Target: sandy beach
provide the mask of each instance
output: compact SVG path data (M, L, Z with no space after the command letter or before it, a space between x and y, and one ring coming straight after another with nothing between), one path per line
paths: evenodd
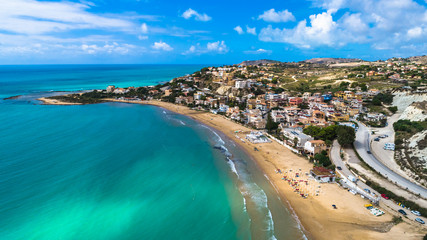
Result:
M237 138L235 131L243 131L237 134L239 138L246 138L244 133L252 130L213 113L195 111L183 106L157 101L147 101L139 102L109 99L105 101L147 104L164 108L174 112L188 116L222 132L242 147L253 159L269 179L284 203L296 213L309 239L421 239L427 233L424 228L404 222L394 226L391 222L392 214L381 208L386 214L379 217L374 216L363 206L369 202L342 189L338 184L319 184L311 182L313 188L319 186L319 196L311 195L305 199L298 195L286 181L282 180L283 174L276 173L276 169L280 169L284 172L301 170L302 174L308 172L313 166L308 160L295 154L285 147L276 142L257 144L253 144L247 141L243 142ZM65 105L71 105L61 102L42 98L41 100L46 104ZM332 204L336 205L338 209L332 209ZM254 151L255 146L260 151Z
M394 226L390 222L393 216L388 212L380 217L373 216L364 206L368 201L353 195L335 184L322 184L319 196L309 196L306 200L294 192L293 188L282 179L282 174L275 173L277 168L285 171L301 169L304 173L309 171L313 165L306 159L298 156L283 146L275 142L260 144L253 144L247 141L244 143L236 138L235 131L248 132L252 130L213 113L194 111L186 107L158 101L151 101L143 103L161 107L177 113L189 116L224 133L242 147L253 159L270 180L285 204L291 207L298 217L310 239L421 239L426 232L423 228L410 225L404 222ZM338 209L332 209L332 204L336 204ZM239 137L244 139L244 134L240 132ZM258 147L259 151L254 151L254 147Z
M83 105L80 103L73 103L61 101L55 99L42 97L42 98L35 99L43 102L43 104L48 105Z

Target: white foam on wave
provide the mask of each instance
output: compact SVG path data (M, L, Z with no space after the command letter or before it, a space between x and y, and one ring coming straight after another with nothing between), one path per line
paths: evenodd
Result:
M288 204L288 209L290 209L291 214L296 221L297 223L297 228L301 231L303 235L303 239L308 240L307 236L305 234L305 230L300 221L294 210L288 201L286 199L287 206ZM279 192L275 185L273 183L268 177L265 173L264 175L266 178L270 183L273 187L277 193L277 195L281 201L280 195L279 197ZM274 239L277 239L274 236L273 234Z
M268 207L268 201L266 193L255 183L251 182L244 182L244 186L242 187L246 190L240 192L242 193L244 197L249 197L255 204L258 209L258 210L263 212L266 211L267 213L265 217L265 222L267 227L266 230L267 231L272 235L271 239L275 239L274 234L274 223L270 209Z
M186 125L182 120L178 120L181 124L185 126Z
M229 159L229 157L227 162L231 169L231 171L237 175L238 178L239 176L239 175L237 171L236 167L234 163L231 159Z
M163 111L163 114L167 114L166 111Z
M215 134L218 139L219 140L217 140L219 144L225 144L224 140L213 130L210 128L202 124L200 124L200 126L205 128L209 130L213 133Z

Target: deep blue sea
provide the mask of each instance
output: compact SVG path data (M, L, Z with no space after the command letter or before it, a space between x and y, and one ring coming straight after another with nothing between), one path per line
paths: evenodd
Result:
M187 117L153 106L112 103L74 106L55 106L41 105L35 98L52 95L57 91L73 91L106 88L109 84L121 87L151 85L196 71L203 67L199 65L42 65L38 66L0 66L0 98L23 95L17 99L0 101L0 239L14 240L43 239L49 240L88 239L133 239L137 240L154 239L305 239L297 222L279 198L267 180L246 154L231 141L221 134ZM225 148L221 151L212 147L219 144Z

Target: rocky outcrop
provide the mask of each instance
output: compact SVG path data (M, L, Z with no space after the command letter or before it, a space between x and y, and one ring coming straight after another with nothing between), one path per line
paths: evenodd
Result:
M394 93L393 104L391 105L399 107L398 108L398 112L402 112L412 104L415 102L420 102L427 101L427 93L412 93L408 91L404 91L406 92L400 92Z
M420 102L415 102L406 108L402 114L399 119L404 119L412 121L423 121L427 119L427 101L424 101Z
M219 95L228 95L231 91L232 87L230 86L223 86L219 87L216 91Z

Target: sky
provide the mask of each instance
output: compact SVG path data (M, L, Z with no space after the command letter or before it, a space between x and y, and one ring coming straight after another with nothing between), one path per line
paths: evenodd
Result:
M181 64L234 64L245 60L268 59L291 62L320 57L360 58L366 60L374 60L427 54L427 0L252 0L218 0L214 1L164 0L94 0L90 1L26 0L0 0L0 64Z

